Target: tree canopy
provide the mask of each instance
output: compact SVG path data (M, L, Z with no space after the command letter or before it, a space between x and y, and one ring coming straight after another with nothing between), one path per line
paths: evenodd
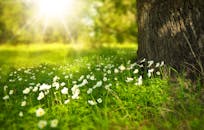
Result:
M137 33L135 17L136 9L135 4L135 0L116 1L106 0L89 0L85 2L81 0L76 1L77 4L71 5L73 9L72 10L68 10L70 14L63 18L63 22L56 18L54 19L48 19L40 17L35 13L38 11L35 2L32 0L0 0L0 43L11 42L9 43L14 43L49 42L69 42L73 41L82 40L85 42L118 42L122 43L126 41L131 42L135 42Z

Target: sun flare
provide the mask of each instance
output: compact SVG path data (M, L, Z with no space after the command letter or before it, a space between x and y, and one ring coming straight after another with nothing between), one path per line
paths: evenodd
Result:
M66 15L70 14L71 10L72 12L74 8L74 0L38 0L37 4L38 8L38 12L41 17L52 18L61 18L66 17Z

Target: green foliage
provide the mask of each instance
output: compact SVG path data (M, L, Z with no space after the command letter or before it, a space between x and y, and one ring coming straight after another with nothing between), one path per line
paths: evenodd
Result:
M132 59L136 56L135 45L131 45L103 46L100 48L83 48L79 49L79 46L75 46L55 44L48 44L50 45L41 44L40 47L37 45L19 45L15 47L6 45L0 47L1 70L0 73L0 104L1 110L0 117L1 129L37 129L44 125L40 125L40 121L45 120L47 124L44 129L50 129L54 119L58 120L57 129L203 129L203 94L202 85L198 83L194 85L190 84L192 83L181 76L176 77L176 81L171 81L168 76L163 77L163 63L154 63L151 61L135 63ZM40 92L47 93L41 100L37 100ZM43 84L47 87L52 86L47 90L39 90ZM38 117L40 113L36 112L39 108L43 108L42 116ZM66 93L65 87L69 89L66 95L62 93L62 89ZM27 89L31 90L26 94ZM7 94L10 98L6 99ZM56 89L58 85L59 83L59 89ZM22 105L25 100L26 104ZM74 99L73 94L76 94ZM38 90L35 91L36 86ZM79 99L76 93L78 93Z
M104 42L111 42L109 41L122 43L126 41L131 42L135 42L136 40L137 29L136 24L136 5L135 0L115 1L107 0L105 0L101 1L93 1L93 3L90 8L90 13L92 12L96 12L95 16L94 14L89 16L94 20L94 28L91 30L94 32L94 36L96 36L92 39L95 41Z

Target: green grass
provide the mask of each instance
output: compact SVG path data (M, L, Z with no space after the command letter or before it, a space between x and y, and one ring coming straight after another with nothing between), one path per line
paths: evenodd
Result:
M79 130L94 129L104 130L131 129L179 129L204 129L203 122L204 124L204 96L203 98L204 90L202 84L196 83L193 84L188 80L179 75L173 80L168 75L164 66L156 67L156 62L150 67L141 67L142 63L135 63L136 51L137 46L132 44L118 45L105 45L93 48L79 45L48 44L35 44L31 45L22 45L12 46L6 45L0 46L0 109L0 129L10 130L21 129L39 129L38 124L40 120L45 120L47 124L44 129L81 129ZM56 128L50 128L50 121L56 118L59 122ZM41 107L46 113L40 117L36 117L36 110ZM52 86L47 90L38 90L43 83ZM37 100L40 92L47 93L41 100ZM68 88L68 93L63 95L61 91L64 87ZM142 85L137 85L139 76L142 76ZM22 93L26 88L31 91L27 94ZM149 78L148 74L148 70L154 69ZM21 106L23 101L26 101L26 106ZM10 99L3 100L7 94ZM22 117L18 116L20 112L24 113ZM9 94L10 90L13 90L13 94ZM55 88L59 83L59 89ZM68 99L69 101L66 105L65 101ZM134 70L139 69L138 73ZM38 89L35 93L34 88ZM160 76L157 72L161 72Z

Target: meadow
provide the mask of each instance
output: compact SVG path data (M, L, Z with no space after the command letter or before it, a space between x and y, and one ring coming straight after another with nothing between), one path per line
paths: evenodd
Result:
M201 82L192 82L184 77L184 75L175 72L174 77L170 77L172 68L167 66L163 61L158 62L142 60L136 62L136 57L137 45L133 44L110 44L92 47L79 45L56 44L47 44L9 45L1 45L0 50L0 129L4 130L31 129L56 129L97 130L145 130L149 129L154 130L158 129L165 130L177 129L178 130L204 129L204 90Z

